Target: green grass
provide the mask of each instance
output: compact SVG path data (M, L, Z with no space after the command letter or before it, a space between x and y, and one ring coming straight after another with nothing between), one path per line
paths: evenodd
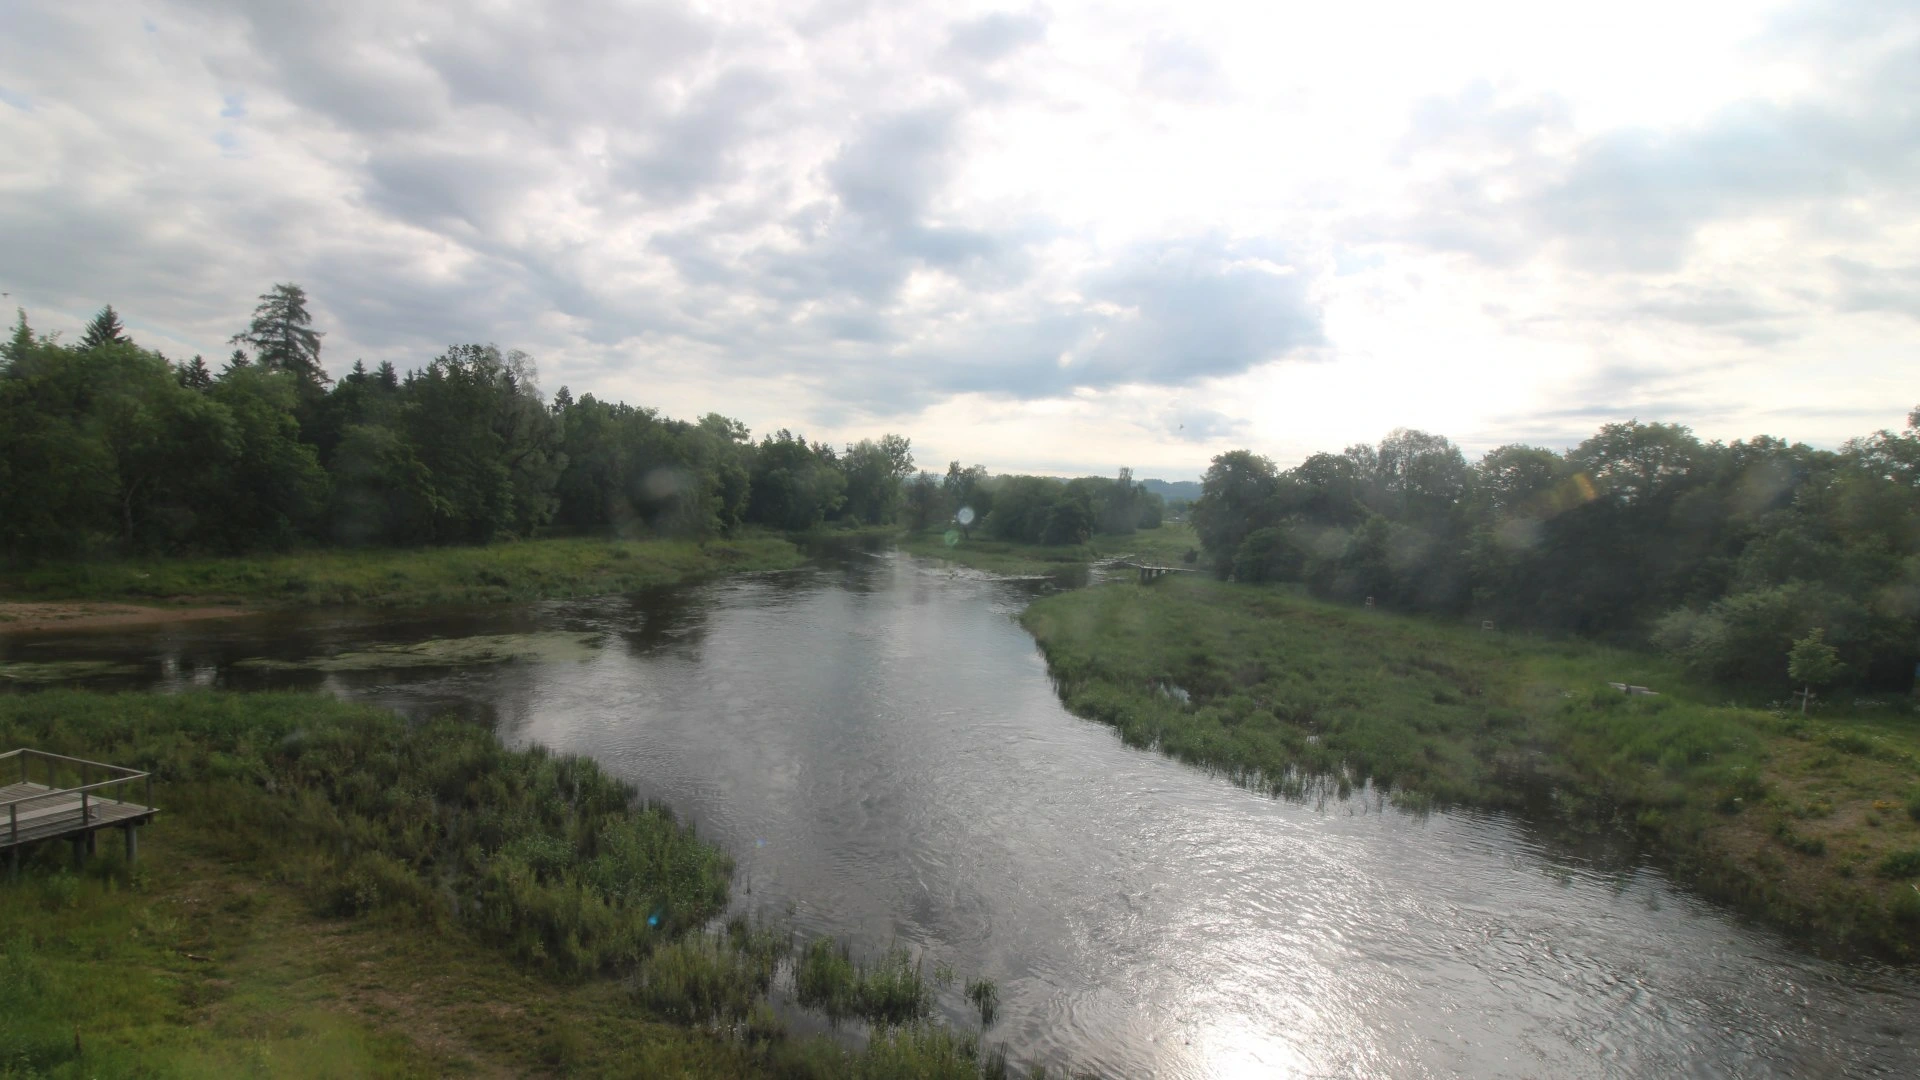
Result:
M0 571L0 600L25 601L230 602L274 606L336 605L411 606L439 603L503 602L628 591L732 572L789 568L801 564L804 555L783 535L756 534L721 540L613 540L574 538L525 541L484 546L411 549L330 549L281 555L50 563Z
M1344 797L1369 784L1408 808L1467 805L1545 812L1585 829L1637 829L1681 875L1706 891L1822 939L1909 957L1920 951L1920 893L1873 871L1920 838L1920 822L1900 811L1920 772L1920 725L1903 703L1846 716L1737 706L1659 658L1579 642L1548 641L1311 601L1287 589L1231 585L1184 574L1146 586L1118 583L1039 599L1024 614L1072 711L1116 726L1124 739L1215 770L1258 789L1293 798ZM1653 687L1660 695L1628 697L1606 687L1610 681Z
M981 1051L977 1039L930 1024L918 966L891 952L870 965L850 960L857 1014L890 1025L863 1047L787 1037L765 998L793 951L788 935L740 918L714 926L727 901L727 856L581 759L504 749L485 731L443 721L410 728L391 714L314 695L192 693L173 696L57 691L0 696L0 747L28 745L152 770L160 818L143 832L139 868L127 867L111 832L78 874L64 845L41 844L17 881L0 886L0 1077L437 1076L452 1074L809 1078L1003 1075L1005 1055Z
M1095 536L1087 545L1047 546L1016 543L992 539L976 528L973 538L962 538L958 533L934 532L903 535L898 545L909 553L956 562L992 573L1014 576L1052 575L1075 572L1094 562L1122 557L1132 557L1155 565L1190 566L1182 558L1189 550L1197 550L1197 538L1188 524L1169 521L1157 529L1141 530L1124 536Z

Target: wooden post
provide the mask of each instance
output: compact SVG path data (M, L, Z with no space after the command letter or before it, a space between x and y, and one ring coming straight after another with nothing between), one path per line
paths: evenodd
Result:
M97 853L97 840L98 830L91 830L85 833L85 843L87 855L91 856Z
M131 823L123 826L125 842L125 860L130 871L136 865L138 850L136 825Z
M9 880L16 883L19 879L20 857L20 846L16 844L9 849Z
M79 836L75 836L72 841L74 870L78 872L84 868L86 851L85 840Z

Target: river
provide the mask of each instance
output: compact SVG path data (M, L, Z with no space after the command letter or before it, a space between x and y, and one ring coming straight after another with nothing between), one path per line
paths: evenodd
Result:
M1619 853L1568 844L1507 815L1398 813L1365 798L1305 805L1255 795L1207 773L1121 744L1112 729L1067 714L1016 614L1046 584L997 580L879 550L839 549L803 569L632 595L464 610L284 613L142 631L0 642L0 660L110 660L131 666L105 685L311 687L421 715L450 710L492 726L504 740L588 754L735 854L737 903L872 952L896 943L1000 985L1001 1017L989 1033L1021 1062L1042 1061L1126 1077L1419 1077L1920 1076L1920 978L1875 964L1828 959L1676 888L1656 869ZM323 671L258 667L250 659L292 661L433 639L564 634L579 646L507 663ZM967 1015L957 986L940 997L956 1024Z

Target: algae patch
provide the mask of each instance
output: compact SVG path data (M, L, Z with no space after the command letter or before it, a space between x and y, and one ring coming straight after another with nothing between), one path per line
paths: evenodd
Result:
M470 666L512 662L547 663L585 662L598 655L604 635L555 632L523 634L485 635L447 639L434 639L290 661L266 658L249 658L233 664L238 668L332 672L377 670L420 667Z
M0 680L21 683L48 683L100 677L141 675L145 671L140 665L100 660L0 663Z

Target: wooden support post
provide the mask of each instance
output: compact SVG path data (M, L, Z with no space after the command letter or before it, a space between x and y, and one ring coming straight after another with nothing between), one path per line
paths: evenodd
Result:
M137 862L138 847L137 838L137 825L130 823L123 826L125 845L125 860L130 871Z
M87 856L91 856L97 853L97 840L98 830L89 830L85 835L85 843Z
M20 845L16 844L9 849L9 882L15 882L19 880L21 851Z
M74 870L78 872L84 868L86 852L86 843L83 837L75 836L72 841Z

